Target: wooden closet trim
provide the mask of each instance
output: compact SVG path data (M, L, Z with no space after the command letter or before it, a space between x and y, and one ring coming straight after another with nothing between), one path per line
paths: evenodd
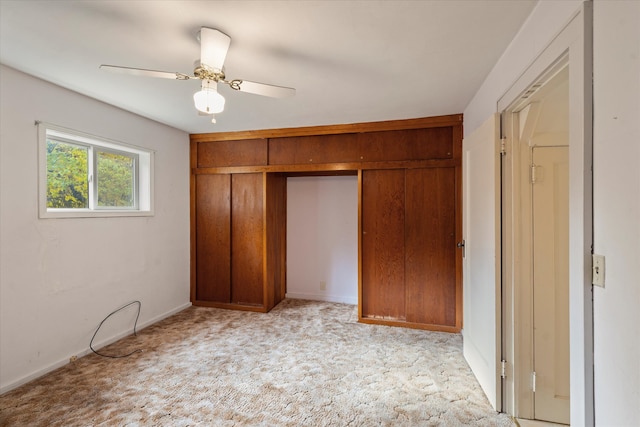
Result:
M376 169L407 169L420 168L443 167L455 167L461 163L456 159L448 159L446 160L419 160L380 162L329 163L321 164L276 165L272 166L247 166L225 167L197 168L192 169L192 174L198 175L203 174L236 173L276 172L281 173L297 173L303 176L306 171L313 175L313 172L346 172L344 174L349 171L355 172L359 170Z
M463 114L449 115L411 119L376 122L304 127L230 132L191 134L189 139L193 142L203 142L237 140L301 136L324 135L350 133L357 133L392 130L418 129L436 127L461 126L463 122Z

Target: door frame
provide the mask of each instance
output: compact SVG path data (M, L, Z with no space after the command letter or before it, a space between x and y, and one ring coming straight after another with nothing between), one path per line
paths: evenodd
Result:
M503 201L502 222L502 360L506 360L503 382L503 411L518 417L533 418L532 393L526 392L531 386L531 379L522 367L533 363L522 356L522 347L531 346L531 333L523 330L527 327L519 322L520 314L527 316L531 309L530 302L518 287L520 273L516 268L523 251L516 251L524 237L518 234L516 224L518 212L513 208L519 201L516 195L529 171L522 171L520 145L512 143L512 134L517 127L513 120L518 106L522 106L522 97L536 84L546 81L568 63L570 88L569 99L569 208L570 222L569 229L570 363L571 423L577 425L594 426L593 345L593 314L591 273L593 232L592 135L592 15L592 4L586 1L572 19L497 102L497 110L501 115L501 137L505 142L501 176Z
M512 405L507 404L507 408L513 408L510 412L521 418L534 419L534 396L531 373L534 372L533 297L533 272L532 253L533 245L532 188L530 182L530 166L532 162L532 148L528 143L540 113L540 103L530 101L536 91L541 90L557 75L568 67L568 55L563 55L528 88L524 95L518 98L502 113L501 131L506 141L501 163L502 203L502 264L504 327L507 331L503 339L504 359L510 361L508 374L505 379L506 384L505 396Z

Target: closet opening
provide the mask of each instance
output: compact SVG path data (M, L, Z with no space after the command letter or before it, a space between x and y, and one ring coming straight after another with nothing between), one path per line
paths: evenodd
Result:
M358 183L357 170L336 173L308 174L287 174L286 208L286 297L290 298L344 303L358 305Z

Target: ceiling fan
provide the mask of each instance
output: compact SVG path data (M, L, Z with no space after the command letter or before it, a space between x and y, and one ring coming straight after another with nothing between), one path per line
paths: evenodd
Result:
M168 72L111 65L101 64L100 68L108 71L133 75L180 80L188 80L197 79L201 80L201 90L194 94L194 101L196 109L203 115L213 115L223 111L225 102L224 98L217 90L218 83L224 83L234 90L270 97L283 98L295 95L295 89L286 87L254 82L241 79L227 80L223 66L231 41L229 36L215 29L202 27L198 33L201 46L201 56L192 75L175 72ZM211 120L215 124L215 116Z

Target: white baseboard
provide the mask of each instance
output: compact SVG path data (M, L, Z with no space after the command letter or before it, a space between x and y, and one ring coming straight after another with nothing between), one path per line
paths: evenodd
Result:
M329 302L344 303L348 304L357 305L358 303L357 297L339 296L328 295L324 294L302 293L286 293L286 298L296 299L300 299Z
M58 361L50 364L6 385L0 387L0 395L1 395L38 378L68 364L71 357L75 355L79 358L91 353L91 348L87 347L77 352L70 353L69 355ZM192 304L188 302L177 307L169 311L157 316L137 325L136 331L139 331L147 327L190 307ZM93 347L96 349L109 345L133 333L132 328L101 341L97 344L94 343Z

